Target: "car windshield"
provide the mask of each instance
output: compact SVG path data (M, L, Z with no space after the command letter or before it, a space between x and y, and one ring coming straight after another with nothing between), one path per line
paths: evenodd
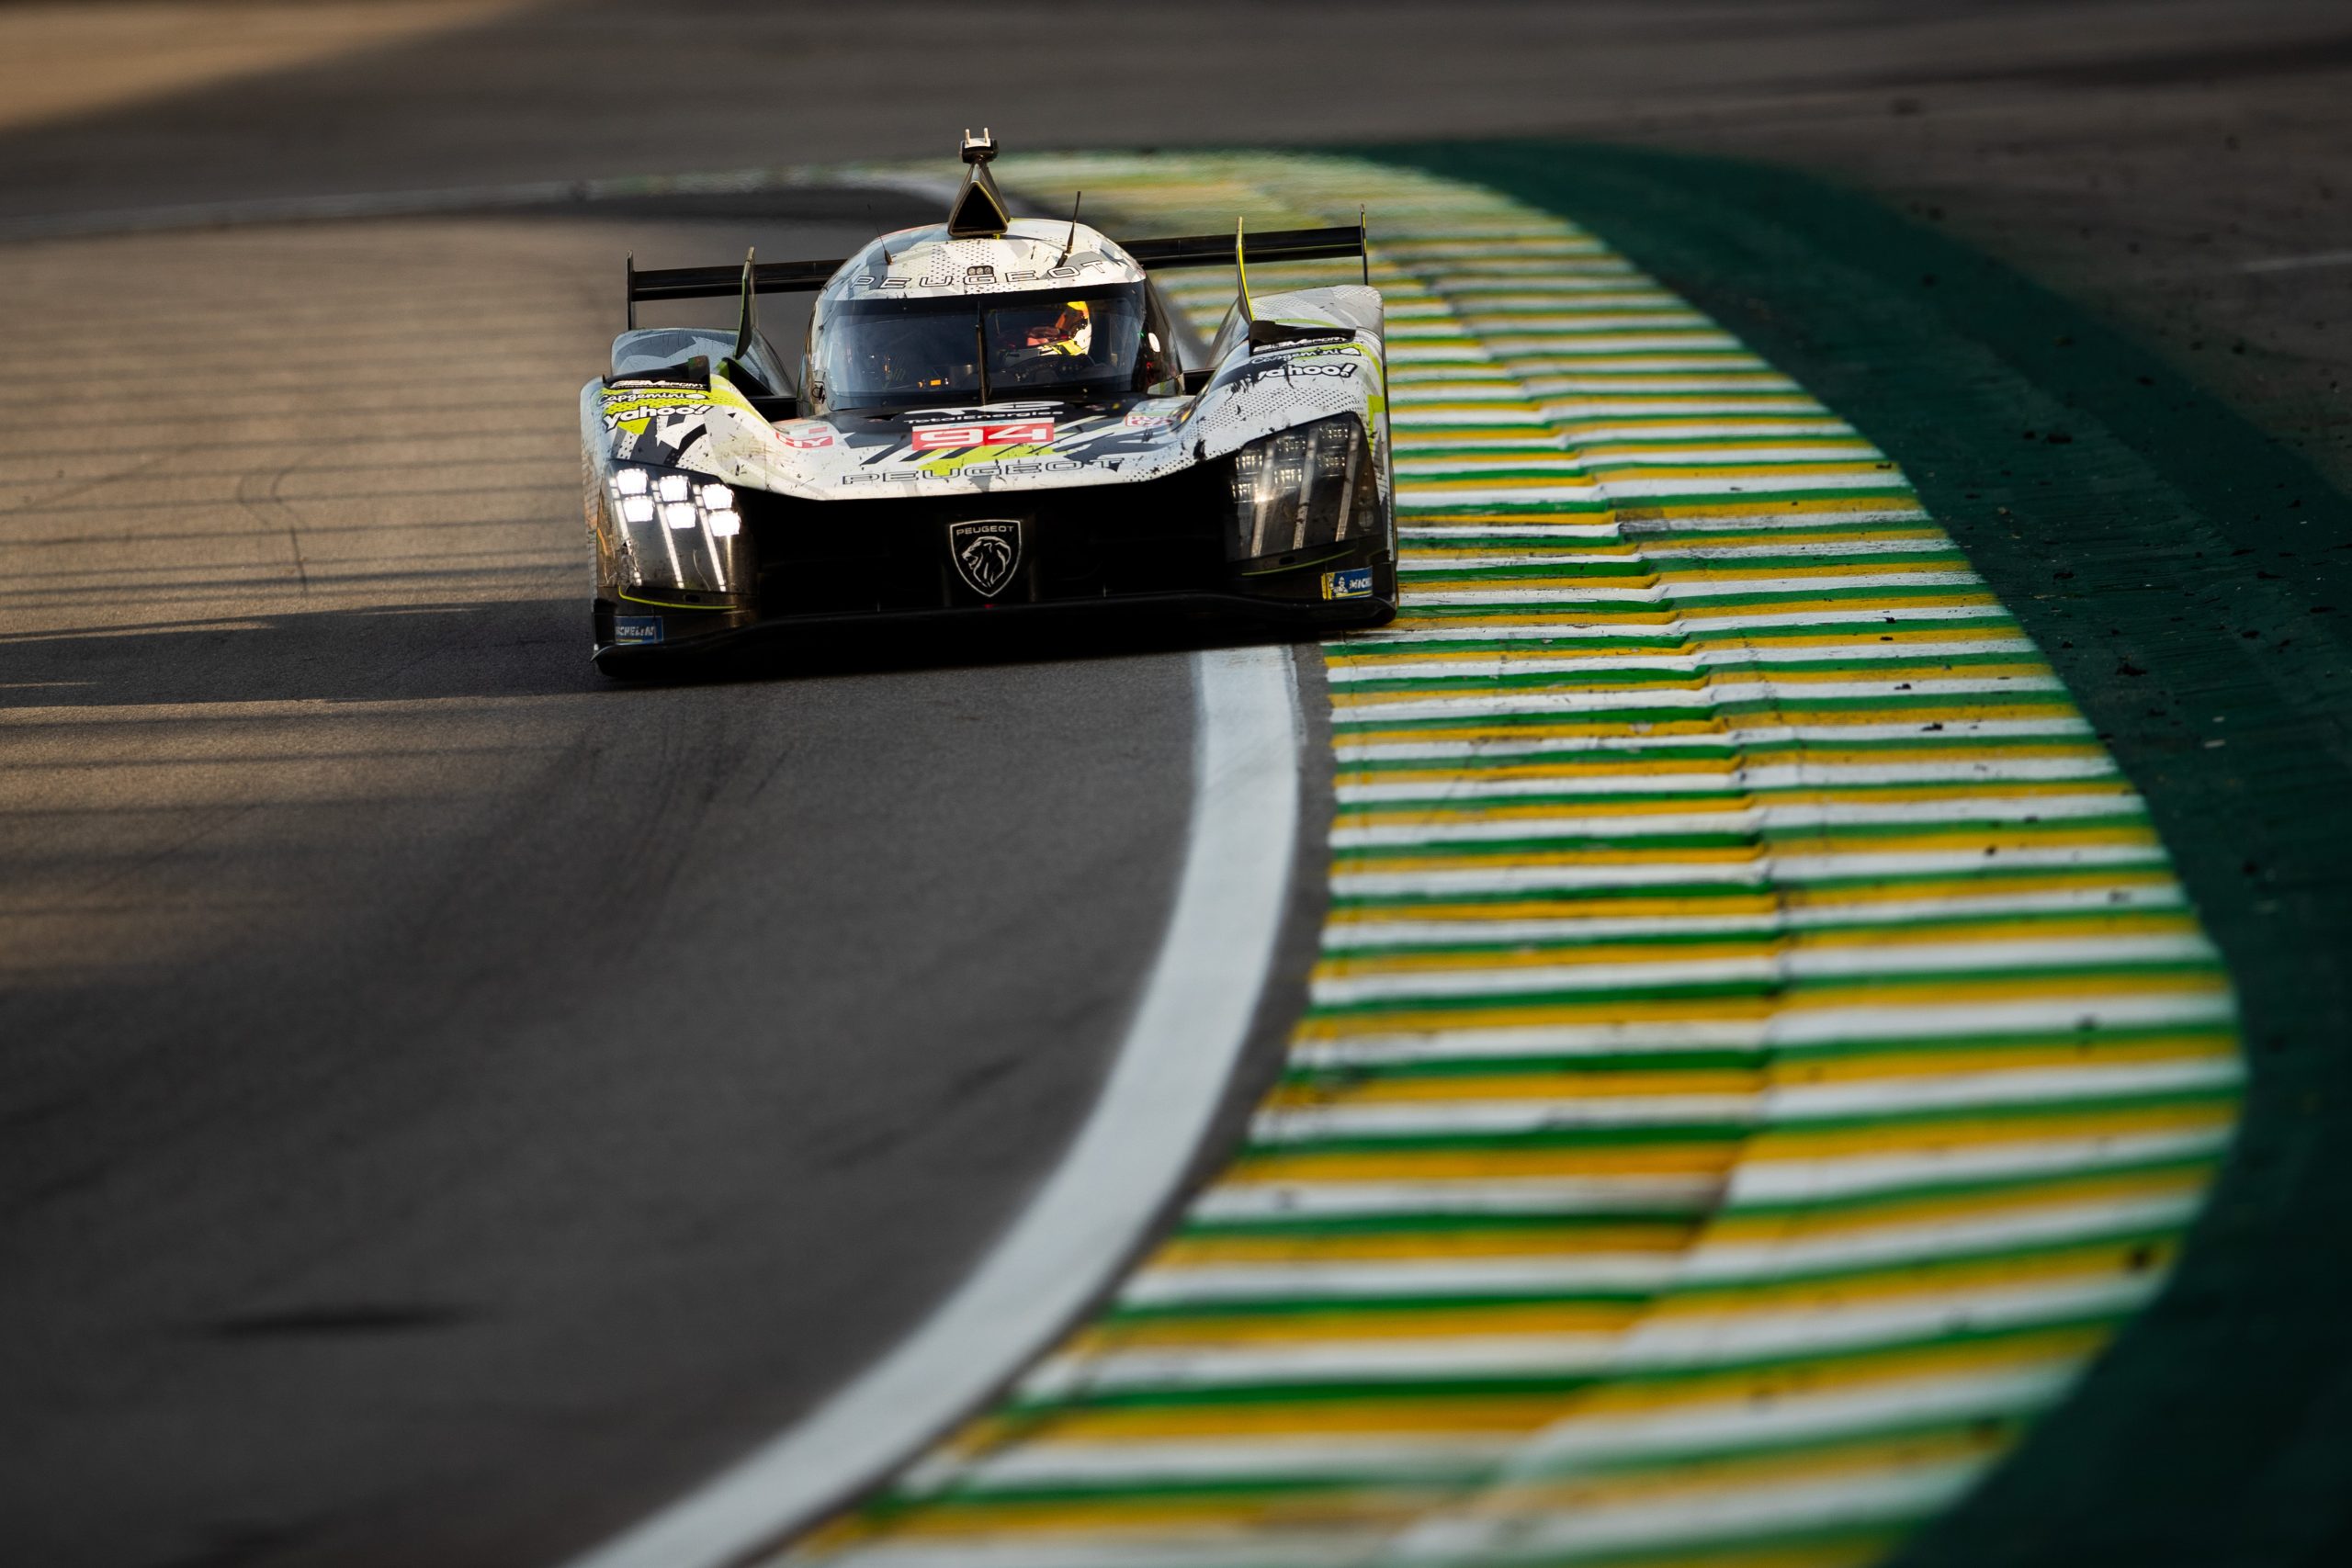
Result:
M842 301L829 306L809 375L828 409L887 411L1046 393L1064 398L1136 392L1178 374L1169 330L1145 284L1131 283L1091 289L933 299Z

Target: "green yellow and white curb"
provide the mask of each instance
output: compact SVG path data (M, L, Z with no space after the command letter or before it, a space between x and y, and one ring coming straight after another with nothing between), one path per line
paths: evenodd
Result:
M1785 377L1573 224L1479 188L1365 162L1233 156L1008 158L1008 184L1087 195L1139 229L1341 221L1370 207L1389 333L1405 609L1392 626L1328 645L1338 787L1329 916L1309 1010L1243 1148L1116 1294L998 1404L779 1560L889 1568L1611 1562L1801 1565L1870 1562L1972 1486L2155 1290L2229 1139L2241 1077L2229 987L2132 793L2038 652L1881 453ZM1222 311L1230 280L1197 274L1170 290L1197 317Z

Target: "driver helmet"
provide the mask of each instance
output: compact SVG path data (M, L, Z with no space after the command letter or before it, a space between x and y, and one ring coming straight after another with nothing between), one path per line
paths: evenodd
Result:
M1057 313L1050 317L1042 314L1023 333L1021 347L1036 355L1084 356L1091 351L1092 332L1091 307L1083 300L1062 301Z

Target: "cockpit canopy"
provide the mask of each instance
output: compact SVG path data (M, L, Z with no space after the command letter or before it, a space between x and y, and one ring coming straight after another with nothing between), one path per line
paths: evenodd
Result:
M839 299L827 301L820 326L811 335L807 388L816 412L889 412L929 406L984 403L1009 398L1080 400L1174 389L1181 374L1172 333L1162 306L1147 281L974 294Z

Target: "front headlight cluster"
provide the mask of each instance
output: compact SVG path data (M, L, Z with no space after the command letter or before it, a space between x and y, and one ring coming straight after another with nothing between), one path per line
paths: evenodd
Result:
M623 589L675 589L730 594L746 591L753 571L752 536L745 527L738 493L732 487L703 475L673 468L622 463L604 476L601 498L610 528L599 527L600 543L614 585Z
M1277 433L1250 444L1233 456L1228 470L1234 530L1229 549L1235 558L1249 559L1339 542L1347 537L1361 482L1369 470L1369 449L1363 424L1354 414L1345 414Z
M626 524L643 525L658 522L673 530L684 530L706 526L714 538L730 537L741 532L741 521L733 490L724 484L685 472L626 466L616 468L609 480L616 515Z

